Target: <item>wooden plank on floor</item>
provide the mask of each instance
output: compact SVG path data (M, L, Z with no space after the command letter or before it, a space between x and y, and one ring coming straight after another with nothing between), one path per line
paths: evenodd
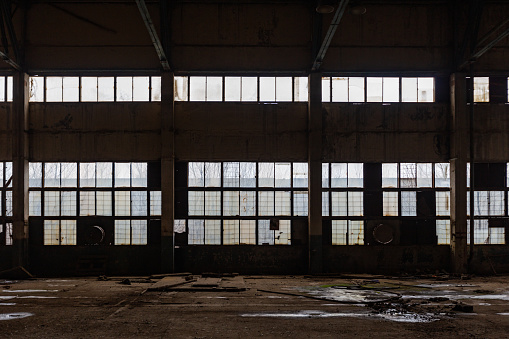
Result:
M214 287L219 287L220 281L221 283L221 278L199 278L198 281L192 284L192 287L205 287L209 288Z
M240 276L235 276L237 277L228 277L222 278L220 285L220 288L229 289L245 290L246 288L244 279Z
M166 290L176 286L178 286L193 282L196 280L186 281L185 277L177 276L169 276L171 277L166 277L162 279L147 289L150 291L157 291Z

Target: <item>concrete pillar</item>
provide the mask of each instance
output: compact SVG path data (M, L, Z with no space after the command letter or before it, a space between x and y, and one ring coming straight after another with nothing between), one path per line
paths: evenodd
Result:
M308 201L308 219L309 241L309 273L323 273L322 236L322 139L322 112L321 73L311 73L309 77L308 127L308 188L309 192Z
M161 272L166 273L174 271L174 174L174 79L174 75L170 72L163 72L161 82L161 126L161 178L162 204L161 227Z
M467 213L466 203L467 193L466 186L467 180L466 165L469 152L469 140L468 136L469 118L466 104L467 100L466 81L466 74L458 73L452 75L450 80L452 124L451 129L451 158L450 162L451 168L451 257L452 261L451 266L454 273L465 273L467 270Z
M13 267L21 266L28 267L28 198L28 157L29 153L28 136L28 101L29 95L28 82L29 78L27 74L20 72L14 75L13 88L12 121L12 154L13 170L12 181L13 199L12 203L13 211L12 219L13 227Z

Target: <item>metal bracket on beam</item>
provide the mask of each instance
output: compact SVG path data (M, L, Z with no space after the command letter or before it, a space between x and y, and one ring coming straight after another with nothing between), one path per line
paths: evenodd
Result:
M334 35L349 2L349 0L341 0L336 11L325 37L312 65L312 71L317 71L320 67L325 57L326 53Z
M146 26L151 39L162 66L165 71L171 71L171 69L163 47L157 33L152 21L144 0L136 0L140 13L144 22Z

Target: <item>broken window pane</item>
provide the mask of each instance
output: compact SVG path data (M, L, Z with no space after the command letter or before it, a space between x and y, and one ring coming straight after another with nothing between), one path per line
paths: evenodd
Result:
M417 207L416 192L414 191L405 191L401 192L401 216L416 216L417 214Z
M208 245L220 245L221 243L221 220L205 220L205 244Z
M308 187L308 164L306 163L293 163L293 187Z
M450 167L449 163L436 163L435 166L435 187L450 187L450 171L449 169ZM468 169L467 172L468 174Z
M44 102L44 77L40 77L34 76L36 77L30 77L30 87L29 102ZM0 101L5 101L5 81L4 77L0 77Z
M41 216L41 192L39 191L30 191L29 194L29 216Z
M62 77L46 77L46 101L49 102L62 102L62 94L63 90L62 86Z
M206 100L209 101L222 101L222 77L207 77L206 94Z
M115 196L115 216L130 216L131 212L130 207L131 207L130 192L128 191L116 191L114 192Z
M333 77L332 80L332 102L348 102L348 78L342 77Z
M76 193L78 192L72 191L62 191L61 194L61 215L64 216L76 216L77 212L76 211L77 206L76 205Z
M44 215L47 216L59 216L60 214L60 192L50 191L45 191L44 194Z
M133 81L132 77L117 77L116 80L116 101L132 101L133 99Z
M308 78L306 77L295 77L294 80L294 101L297 102L307 102L308 100Z
M246 102L258 101L258 78L256 77L242 77L241 101Z
M378 77L368 77L367 80L367 102L382 102L382 93L383 95L382 86L382 78Z
M322 102L330 102L331 100L331 78L329 77L322 77Z
M259 78L260 86L260 93L259 100L262 102L271 102L275 101L276 97L276 78L274 77L261 77Z
M473 81L474 91L474 102L489 102L489 77L474 77Z
M259 197L258 201L259 205L258 208L258 212L260 216L273 216L274 214L274 192L272 191L260 191L259 193L258 191Z
M256 163L252 162L241 162L240 165L240 187L256 187Z
M430 77L432 78L418 78L418 102L434 102L434 78Z
M308 192L306 191L297 191L293 192L293 215L296 216L307 216L308 214Z
M225 77L225 101L241 101L241 77Z
M283 101L291 102L292 100L292 77L276 77L276 88L275 90L276 96L275 100L279 102L285 102Z
M42 163L29 163L29 187L42 187ZM3 168L0 168L0 171L3 172ZM2 174L0 174L1 178Z
M401 88L402 96L402 102L417 102L418 95L417 78L403 78L401 79L402 85L402 90Z
M239 191L224 191L223 194L223 215L226 216L238 216L240 215L239 206Z
M61 220L60 223L60 229L61 245L76 245L76 221L74 220Z
M450 221L448 220L436 220L436 224L437 244L440 245L449 245L450 243Z
M4 187L12 187L12 173L13 167L12 169L13 163L11 162L4 162L5 168L5 174L4 172L5 178L5 182Z
M101 102L107 102L114 101L115 99L115 78L113 77L98 77L98 101Z
M188 194L188 215L193 216L200 216L204 215L205 209L204 205L205 199L204 192L202 191L189 191Z
M82 191L81 193L80 191L80 216L91 216L96 214L95 201L95 192L86 191Z
M117 245L130 245L131 243L131 239L130 220L115 220L114 231L114 244Z
M274 238L275 236L274 243L276 245L290 245L291 243L291 221L289 220L279 220L279 230L274 231Z
M115 163L115 187L130 187L131 185L131 164L129 163Z
M329 212L330 208L329 203L329 192L322 192L322 216L329 216Z
M43 239L45 240L43 241L44 245L59 245L60 243L60 224L58 220L44 220Z
M132 162L131 165L132 174L131 175L132 180L131 181L131 186L134 187L146 187L147 185L147 163L140 163Z
M147 202L147 192L145 191L132 191L131 194L131 215L134 216L147 216L148 209Z
M204 187L205 177L204 163L202 162L190 162L188 165L188 186L191 187Z
M446 191L437 191L436 194L436 215L439 216L449 216L450 214L450 192Z
M97 163L96 164L96 183L97 187L112 187L113 175L113 164L111 163L105 163L99 162Z
M398 216L398 192L383 192L383 216Z
M291 214L291 196L290 192L286 191L276 191L275 194L275 198L274 215L281 216L290 216Z
M79 102L79 77L63 77L63 101L66 102Z
M112 214L112 192L110 191L101 192L103 191L97 191L96 194L97 203L96 204L96 213L97 215L106 216L111 216Z
M332 220L332 245L347 245L348 224L348 220Z
M97 102L98 100L98 81L97 77L82 77L81 80L81 101L84 102Z
M274 245L274 231L270 229L270 220L258 220L258 244L261 245Z
M152 76L151 79L151 101L155 102L156 101L161 101L161 77L159 76Z
M240 215L243 216L255 216L256 214L256 192L254 191L241 191L240 194Z
M146 245L147 243L147 220L131 220L131 244L134 245Z
M161 204L162 200L161 191L151 191L150 194L150 215L153 216L160 216L162 212L162 208Z
M210 162L206 162L205 165L205 187L221 187L221 164L220 162L214 163Z
M240 183L240 163L236 162L224 162L223 165L223 186L226 187L239 187Z
M174 100L177 101L188 101L188 88L189 78L186 76L175 76L174 79Z
M149 91L150 84L149 86L149 78L148 76L146 77L133 77L132 80L132 101L149 101L150 97L149 96L150 89Z
M274 187L274 170L275 164L273 163L259 163L258 166L258 186L261 187Z
M387 188L395 188L397 187L398 179L398 164L396 163L385 163L383 164L382 165L382 187Z
M348 178L348 187L359 187L359 188L363 187L363 164L361 163L348 163L348 170L347 174Z
M185 233L186 231L186 220L184 219L175 219L174 222L174 233Z
M191 76L189 80L190 82L190 96L189 100L192 101L205 101L206 99L206 77Z
M194 220L190 219L192 220L188 220L188 244L191 245L203 245L204 243L204 220Z
M416 163L401 163L400 166L400 174L399 172L400 180L400 187L412 188L417 187L417 167Z
M228 245L238 245L239 243L239 220L224 220L223 223L223 244Z

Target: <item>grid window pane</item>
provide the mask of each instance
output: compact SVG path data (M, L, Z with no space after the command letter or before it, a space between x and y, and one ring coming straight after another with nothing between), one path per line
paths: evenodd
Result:
M399 78L385 78L384 76L383 81L383 102L399 102Z
M348 212L348 207L347 192L331 192L331 204L332 204L331 208L331 212L332 216L347 216Z
M255 245L256 243L256 221L254 220L240 220L240 244L243 245Z
M241 162L240 165L240 187L256 187L256 163L252 162Z
M76 216L77 214L76 208L77 208L76 196L77 192L73 191L64 191L62 192L61 193L61 215L64 216Z
M80 163L80 187L95 187L96 185L95 181L96 175L96 164L94 163Z
M258 244L261 245L274 245L274 230L270 230L270 220L258 220Z
M293 163L293 187L308 187L308 164L306 163Z
M131 237L130 220L115 220L114 229L114 244L117 245L130 245L131 243Z
M398 192L383 192L383 216L398 216Z
M417 209L416 192L414 191L405 191L401 192L401 216L416 216L417 214Z
M256 214L256 192L254 191L240 191L240 216L255 216Z
M131 164L129 163L115 163L115 187L130 187L131 185Z
M205 194L205 215L210 216L220 216L221 214L221 192L219 191L206 191Z
M221 243L221 220L205 220L205 244L208 245L220 245Z
M330 183L332 188L341 188L348 187L348 164L346 163L332 163L331 166L331 179Z
M363 216L363 192L348 192L348 215L351 216Z
M97 187L112 187L113 177L113 165L112 163L108 163L98 162L100 163L96 163L96 183Z
M275 202L274 211L275 215L282 216L290 216L291 214L291 196L290 192L286 191L276 191L275 194Z
M44 194L44 215L47 216L59 216L60 214L60 192L50 191L45 191Z
M33 162L29 163L29 187L42 187L42 163L31 163ZM0 169L0 179L3 175L3 166L1 166ZM2 180L0 180L1 184Z
M131 164L132 172L131 176L132 182L131 186L134 187L146 187L147 185L147 163L133 163Z
M329 164L327 163L322 163L322 188L328 188L330 180L329 179Z
M400 187L405 187L412 188L417 187L417 164L415 163L401 163L400 166L400 174L399 172L400 180Z
M147 216L148 209L147 192L145 191L132 191L131 194L131 215L134 216Z
M221 163L219 162L206 162L204 166L205 170L205 187L221 187Z
M131 208L130 210L131 205L130 194L132 192L126 191L116 191L114 192L115 196L115 216L130 216L131 214Z
M96 194L96 211L97 215L102 216L111 216L112 214L112 192L110 191L97 191Z
M41 216L41 192L39 191L30 191L29 194L29 216Z
M279 230L274 231L275 233L274 245L290 245L291 243L291 221L289 220L279 220Z
M238 162L227 162L223 163L223 186L226 187L239 187L240 183L240 163Z
M240 233L239 226L239 220L224 220L223 223L223 244L226 245L238 245L240 240L239 237Z
M223 215L226 216L237 216L240 214L239 209L239 191L224 191L223 194Z
M188 244L191 245L203 245L204 243L204 220L188 220Z
M259 196L258 203L258 210L259 208L258 214L261 216L273 216L274 214L274 192L272 191L260 191L262 192L258 192Z
M160 216L162 212L162 204L161 206L162 198L161 191L151 191L150 194L150 215L153 216Z
M361 163L348 163L348 168L347 172L348 180L348 187L355 187L362 188L363 186L363 164Z
M188 165L188 186L191 187L204 187L205 179L205 169L204 165L206 165L202 162L190 162Z
M347 245L348 224L348 220L332 220L332 245Z
M274 168L275 164L273 163L259 163L258 166L258 186L261 187L274 187Z
M74 220L61 220L60 223L60 231L61 245L76 245L76 221Z
M131 244L134 245L147 245L147 220L131 220Z
M450 187L450 167L449 163L436 163L435 166L435 187Z
M77 187L77 163L62 163L60 164L61 176L61 187Z
M189 212L187 213L191 216L200 216L204 215L205 211L205 200L204 192L202 191L192 191L188 192L188 206Z
M44 186L47 187L60 187L60 164L58 163L45 163L44 168Z
M290 187L291 185L291 164L289 163L275 163L275 187Z
M348 235L349 245L363 245L364 243L364 221L360 220L349 220L348 223Z
M432 187L432 176L433 178L432 169L432 164L430 163L418 163L417 166L417 187Z
M80 193L80 216L88 216L95 215L95 192L83 191L81 192Z
M293 215L296 216L307 216L308 214L308 192L306 191L297 191L293 192L293 210L294 208Z
M398 187L398 164L396 163L386 163L382 164L382 187L387 188L394 188Z
M322 192L322 216L329 216L330 211L329 200L329 192Z
M59 245L60 243L60 224L58 220L44 220L43 239L43 244L46 245Z
M440 245L449 245L450 243L450 221L448 220L436 220L436 224L437 244Z
M436 215L439 216L449 216L450 214L450 192L446 191L437 191L436 194Z

